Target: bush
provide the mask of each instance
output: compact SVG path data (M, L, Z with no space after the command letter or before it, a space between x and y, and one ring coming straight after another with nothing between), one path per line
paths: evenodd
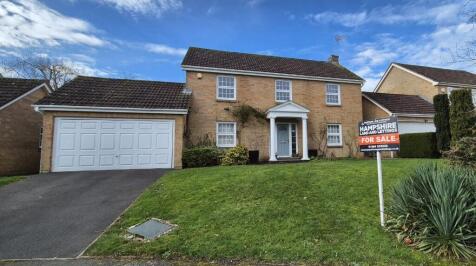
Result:
M419 167L398 185L394 189L391 195L391 203L388 209L389 218L387 222L387 229L397 235L398 239L422 251L440 256L469 259L476 257L476 177L475 172L465 168L442 166L435 164L428 164Z
M473 112L474 110L474 106L472 102L472 96L471 91L466 89L458 90L452 92L450 96L450 122L452 143L454 143L460 139L464 137L469 137L473 135L472 130L473 125L474 127L475 120Z
M434 122L436 129L437 149L440 151L447 151L450 147L451 136L450 132L449 111L449 100L446 94L439 94L434 96L433 100L435 111Z
M214 146L210 146L208 147L196 147L185 149L182 156L182 162L184 167L202 167L209 166L218 165L221 157L223 153L221 150Z
M455 165L466 166L476 169L476 137L464 137L453 144L450 150L444 153L444 156L449 160L451 164Z
M399 157L406 158L434 158L439 157L439 152L436 145L436 133L416 133L404 134L400 135L400 148Z
M232 165L243 165L247 163L249 158L249 156L247 148L242 145L237 145L226 152L221 161L221 165L227 165L225 166Z

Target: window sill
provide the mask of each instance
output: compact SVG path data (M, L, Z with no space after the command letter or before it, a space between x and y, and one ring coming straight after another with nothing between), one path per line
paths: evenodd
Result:
M343 145L328 145L327 148L343 148Z
M217 148L224 148L229 149L227 148L232 148L236 147L236 145L230 146L218 146L217 144Z
M331 107L340 107L343 105L341 104L332 104L326 103L326 106Z
M235 99L228 99L230 100L224 99L216 99L217 102L228 102L235 103L238 101Z

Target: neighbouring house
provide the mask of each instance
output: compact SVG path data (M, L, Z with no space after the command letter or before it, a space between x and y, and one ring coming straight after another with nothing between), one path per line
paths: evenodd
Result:
M363 116L364 120L370 120L387 117L392 115L398 117L398 126L400 134L413 133L432 132L436 131L433 121L434 113L435 113L433 105L418 95L409 95L399 94L383 93L363 92L363 102L362 100Z
M388 93L414 95L418 95L432 103L434 95L441 94L450 94L452 90L461 89L471 89L473 101L476 105L476 74L461 70L446 69L398 63L392 63L388 68L374 90L374 92L383 93Z
M41 115L33 110L31 105L49 94L49 88L43 80L11 78L1 78L0 80L0 136L1 140L0 151L0 176L37 173L39 169L40 159L40 139L42 119Z
M310 151L314 154L319 150L323 155L341 157L359 154L356 148L357 125L362 119L362 99L361 88L364 80L340 64L337 56L333 56L327 61L319 61L221 51L197 48L190 48L181 65L186 74L186 83L177 83L85 77L78 77L35 105L35 109L43 113L43 130L41 172L114 169L155 168L182 168L181 157L185 139L191 142L207 136L215 140L218 147L226 148L241 144L252 150L258 150L260 159L274 161L285 158L308 160ZM242 126L231 113L232 109L244 104L266 111L266 121L254 121Z

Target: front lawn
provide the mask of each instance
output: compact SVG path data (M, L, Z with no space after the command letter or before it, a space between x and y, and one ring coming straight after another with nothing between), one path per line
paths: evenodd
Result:
M10 176L8 177L0 177L0 187L4 186L11 183L19 181L24 179L26 177L20 176Z
M424 264L442 262L397 243L394 237L380 228L379 223L376 166L375 160L340 160L336 161L313 161L308 163L225 167L198 168L170 172L147 190L111 229L107 232L87 251L87 255L129 255L210 260L225 260L235 259L248 261L287 262L393 264ZM124 236L126 228L151 217L157 217L179 225L175 231L152 242L146 243L125 240ZM383 161L384 181L386 191L410 170L424 160L399 159Z

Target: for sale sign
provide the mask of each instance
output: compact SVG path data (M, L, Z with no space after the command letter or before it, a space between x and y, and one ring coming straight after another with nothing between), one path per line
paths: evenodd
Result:
M359 144L361 152L380 151L399 151L400 143L399 135L398 130L398 124L397 117L391 115L391 117L367 121L359 123Z

